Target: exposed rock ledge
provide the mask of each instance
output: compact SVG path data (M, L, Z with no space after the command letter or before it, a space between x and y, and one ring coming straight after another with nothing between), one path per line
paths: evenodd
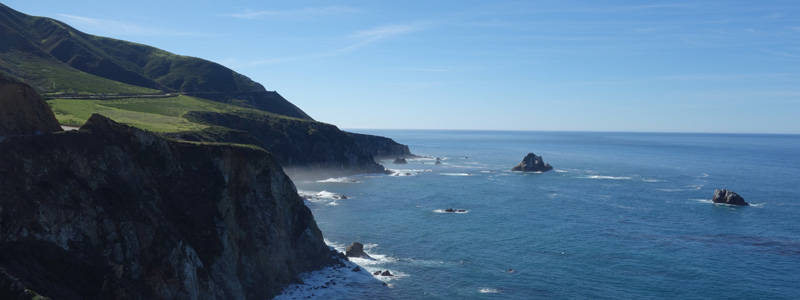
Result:
M334 253L327 247L310 211L303 203L293 184L268 153L260 149L231 146L201 145L168 141L150 133L116 123L100 115L93 115L80 131L41 135L10 137L0 144L0 269L0 282L12 282L18 292L20 285L54 299L270 299L301 273L339 262Z

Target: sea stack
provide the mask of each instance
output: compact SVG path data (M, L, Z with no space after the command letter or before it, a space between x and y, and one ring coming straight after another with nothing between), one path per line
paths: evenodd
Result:
M544 163L542 157L538 156L533 153L528 153L519 164L511 169L511 171L532 172L544 172L554 169L550 164Z
M741 196L734 192L724 189L716 189L712 201L713 203L717 203L733 205L744 206L750 206Z
M372 259L369 255L365 253L363 249L365 247L359 242L355 241L348 246L346 247L345 254L347 257L355 257L368 259Z
M407 160L406 162L405 158L397 157L393 162L393 164L407 164Z

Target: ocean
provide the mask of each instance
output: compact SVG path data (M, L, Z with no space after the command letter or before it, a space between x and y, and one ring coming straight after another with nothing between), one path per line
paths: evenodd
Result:
M295 179L299 192L304 195L328 243L341 251L353 241L360 241L374 260L355 259L345 268L333 268L305 275L303 284L289 287L279 299L307 298L352 299L799 299L800 291L800 135L559 132L391 130L355 130L362 133L382 135L408 145L413 153L426 158L409 159L407 165L392 164L392 159L382 162L393 174L370 174L318 180ZM522 173L509 171L531 151L555 168L546 173ZM738 207L710 203L715 189L727 188L743 196L752 206ZM378 270L389 270L395 277L371 275ZM465 211L446 214L448 208Z

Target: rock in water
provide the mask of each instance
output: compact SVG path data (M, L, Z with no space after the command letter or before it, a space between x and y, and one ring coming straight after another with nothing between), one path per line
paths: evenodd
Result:
M750 206L741 196L734 192L724 189L716 189L712 201L714 203L719 203L733 205L746 206Z
M553 167L546 163L544 163L541 156L537 156L533 153L528 153L523 159L521 163L511 169L511 171L534 172L543 172L548 171L553 169Z
M345 255L348 257L357 257L361 258L372 259L370 256L363 251L363 247L365 247L361 243L356 241L347 246L345 250Z
M403 158L397 157L399 158L397 158L392 162L395 164L407 164L407 161Z

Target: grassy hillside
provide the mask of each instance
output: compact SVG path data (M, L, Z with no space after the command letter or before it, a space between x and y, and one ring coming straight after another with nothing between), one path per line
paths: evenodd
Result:
M68 125L80 126L94 113L100 113L118 122L156 132L171 133L186 131L195 131L205 129L208 125L188 120L183 117L189 111L200 111L239 114L258 115L277 120L294 119L291 118L254 109L221 103L183 95L175 97L159 98L133 98L106 100L56 99L48 101L60 123Z
M174 97L153 99L149 98L136 98L101 100L55 99L48 101L60 123L80 126L92 113L98 113L108 117L115 121L159 133L165 137L187 141L207 143L228 143L261 147L269 151L283 165L289 167L309 167L319 170L339 172L380 172L384 169L375 163L372 156L347 133L332 125L305 119L288 117L255 109L232 105L184 95Z
M77 30L62 22L47 18L25 15L0 3L0 70L27 81L41 93L126 94L151 93L159 91L180 92L220 102L249 107L293 117L311 119L307 114L276 93L268 91L260 84L222 65L199 58L178 55L150 46L87 34Z

